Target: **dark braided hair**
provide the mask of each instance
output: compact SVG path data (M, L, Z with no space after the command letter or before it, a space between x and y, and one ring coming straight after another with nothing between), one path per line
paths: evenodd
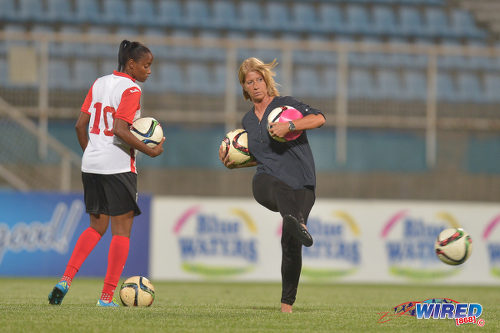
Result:
M129 59L134 59L132 60L137 61L140 59L146 54L151 52L148 48L139 42L131 42L127 40L123 40L120 44L119 48L118 57L118 71L123 72L125 68L126 64Z

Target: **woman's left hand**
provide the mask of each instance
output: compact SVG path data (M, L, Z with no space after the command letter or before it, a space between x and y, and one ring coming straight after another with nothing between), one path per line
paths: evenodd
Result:
M269 124L269 132L271 136L275 136L283 138L284 136L290 132L289 127L289 123L287 122L275 122Z

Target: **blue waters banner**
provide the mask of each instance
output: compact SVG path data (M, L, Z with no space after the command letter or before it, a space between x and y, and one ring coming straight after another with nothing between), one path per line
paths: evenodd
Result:
M63 273L78 238L82 231L89 227L89 217L85 210L82 193L69 194L42 192L31 192L25 193L6 191L0 191L0 276L59 276ZM143 213L135 218L132 231L129 256L123 272L123 276L140 275L149 275L149 241L151 196L140 194L138 203ZM107 232L81 267L78 276L104 276L106 272L108 251L111 238L111 222Z

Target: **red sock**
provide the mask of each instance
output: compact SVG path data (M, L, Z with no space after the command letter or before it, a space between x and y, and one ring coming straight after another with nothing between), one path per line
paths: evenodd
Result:
M115 290L121 275L128 256L130 240L128 237L115 235L112 238L109 250L108 259L108 265L101 296L100 300L107 301L111 301L113 297Z
M66 281L70 287L72 280L80 268L83 263L94 248L101 238L101 235L93 228L89 227L81 234L76 244L72 254L62 278L61 277L61 281Z

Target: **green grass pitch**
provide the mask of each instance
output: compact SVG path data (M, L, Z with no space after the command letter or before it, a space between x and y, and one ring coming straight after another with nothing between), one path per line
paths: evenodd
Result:
M302 283L299 287L298 298L292 315L279 313L280 283L226 283L222 282L194 283L152 281L156 289L156 300L150 308L97 308L95 304L100 294L102 279L76 278L61 307L48 305L47 295L58 279L1 278L0 332L225 332L447 332L457 331L500 332L500 287L395 285L324 284ZM381 312L390 311L392 307L408 301L424 300L430 298L449 298L466 303L480 303L483 307L482 319L486 322L483 328L470 323L456 328L454 320L418 320L413 317L402 316L385 323L377 323Z

